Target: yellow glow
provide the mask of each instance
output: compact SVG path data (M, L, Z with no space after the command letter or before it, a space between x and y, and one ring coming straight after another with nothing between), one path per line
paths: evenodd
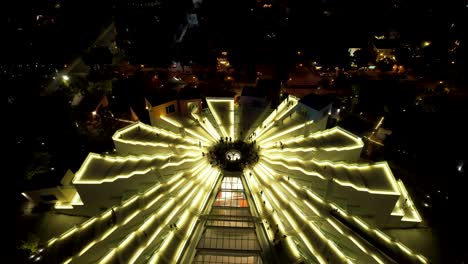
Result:
M306 191L312 198L320 203L324 203L324 202L319 196L315 194L311 191L308 189Z
M377 255L373 254L371 256L375 259L378 264L384 264L386 263L382 261Z
M108 263L115 254L115 249L113 250L102 259L99 263Z
M67 260L63 262L63 264L67 264L71 262L73 259L74 258L71 258L67 259Z
M87 221L83 224L82 229L85 229L86 228L90 225L94 223L97 219L98 218L93 218Z
M139 197L140 196L136 195L131 198L125 201L122 206L124 208L128 206L137 200Z
M161 119L167 122L176 127L181 128L183 127L180 123L173 119L167 116L161 116Z
M101 241L108 237L109 235L117 229L117 226L115 226L113 227L105 233L103 235L101 239Z
M367 250L355 239L351 236L348 236L348 237L359 249L367 254L368 254Z
M162 193L161 195L159 195L149 203L148 204L144 209L146 210L147 209L151 207L152 206L163 197Z
M323 260L322 256L318 253L312 245L307 238L303 233L299 233L299 236L303 242L306 246L308 250L312 253L312 255L316 257L320 264L326 264L327 262Z
M270 137L266 139L261 142L263 144L271 141L277 138L290 133L301 128L305 127L305 126L310 124L312 122L308 122L303 124L298 125L286 130L279 133L277 133L273 136Z
M71 203L73 205L83 205L83 203L80 196L78 192L76 192L73 197Z
M342 230L332 219L328 218L326 219L328 223L334 227L336 231L337 230L340 234L344 235L344 232Z
M30 201L32 201L34 200L30 198L26 193L22 192L21 195L25 196L24 197Z
M375 230L375 232L377 235L388 243L391 243L391 239L385 234L382 232L378 230Z
M186 181L185 179L182 179L174 185L169 191L169 193L170 193L177 189L180 185Z
M50 247L51 246L57 241L57 238L52 238L54 239L49 240L47 245Z
M159 183L157 184L146 192L144 195L146 197L150 195L156 191L160 189L161 185Z
M215 119L224 137L231 137L232 140L235 140L234 129L234 99L230 98L206 98L206 101ZM228 124L224 124L221 119L219 113L217 113L216 109L213 104L214 103L229 103L229 119ZM229 133L227 133L225 126L229 127L228 128Z
M396 245L406 253L409 255L414 255L410 249L409 249L404 245L400 242L397 242Z
M287 184L281 183L280 183L290 194L296 198L297 198L297 197L296 193L287 186L285 185Z
M308 208L309 207L316 215L321 216L321 215L316 208L307 201L304 200L304 202Z
M135 217L136 217L141 210L137 210L137 211L133 213L133 214L126 218L126 220L121 224L124 225L125 225Z
M175 174L167 183L169 185L173 183L173 182L177 180L185 174L183 173L177 173L179 174Z
M428 263L427 259L424 257L420 255L416 255L419 260L423 263L425 264Z
M93 241L87 245L84 249L79 252L78 256L81 256L82 255L93 246L96 244L96 241Z
M67 203L57 202L54 207L56 209L73 209L73 206L71 204Z
M352 218L358 223L358 224L364 228L364 229L369 230L369 229L368 225L359 219L355 217Z
M218 140L220 137L220 136L216 130L208 119L209 118L203 117L203 118L198 115L199 114L192 113L191 115L197 120L198 120L200 125L212 136L214 140Z

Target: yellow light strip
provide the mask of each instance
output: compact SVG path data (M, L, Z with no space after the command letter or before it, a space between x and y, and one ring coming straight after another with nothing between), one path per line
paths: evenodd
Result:
M428 262L426 258L421 255L416 255L417 257L422 263L427 264Z
M180 123L173 119L167 116L163 115L162 114L161 119L178 128L182 128L182 125Z
M303 124L297 125L291 128L286 130L279 133L277 133L273 136L269 137L266 139L261 141L261 144L268 143L266 142L270 142L273 140L282 136L290 133L294 131L304 127L312 123L312 121L309 121Z
M375 230L375 232L380 238L384 240L388 243L391 243L391 239L385 234L379 230Z
M30 201L33 201L33 199L29 197L26 193L22 192L21 195L25 196L24 197Z
M282 182L280 183L293 197L297 198L297 197L296 193L287 186Z
M177 173L179 174L175 174L167 183L168 185L173 183L173 182L177 180L181 177L182 177L184 173Z
M356 239L351 236L348 236L349 239L362 251L367 254L368 254L368 252Z
M305 199L304 202L308 208L309 207L316 215L321 216L321 215L317 209L307 201Z
M222 99L206 98L206 101L210 109L213 116L218 124L222 133L224 137L231 137L234 141L234 100L230 98L228 99ZM230 124L227 124L229 128L230 133L228 134L226 131L222 121L220 117L214 107L213 103L218 103L221 102L229 102L230 111L229 112Z
M369 226L365 223L359 219L355 217L352 218L355 220L356 224L357 223L364 228L364 229L369 230Z
M409 255L414 255L411 250L406 247L406 246L399 242L397 242L396 245L402 250Z
M84 249L79 252L78 256L81 256L88 250L97 243L95 242L97 241L92 241L94 242L89 243Z
M342 230L332 219L328 218L326 220L329 224L333 226L335 230L336 230L342 235L344 235L344 232Z
M141 212L141 210L138 210L133 213L133 214L126 218L126 220L121 224L124 225L125 225L129 222Z
M315 200L320 203L324 203L324 201L317 195L310 190L308 189L305 191Z
M218 133L214 127L208 119L209 118L203 117L203 118L196 114L192 113L192 117L193 117L200 122L198 123L212 136L215 141L219 140L221 136Z
M94 223L97 219L98 218L93 218L87 221L82 225L82 229L84 229L88 227L90 225Z
M161 188L161 184L157 183L156 185L155 183L155 186L148 190L144 195L145 197L149 196L153 193Z
M377 255L373 254L371 256L375 259L378 264L384 264L386 263L382 261Z

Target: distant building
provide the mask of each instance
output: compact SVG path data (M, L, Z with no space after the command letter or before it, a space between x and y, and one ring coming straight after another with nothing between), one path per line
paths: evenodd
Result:
M373 41L373 45L374 49L377 54L377 61L379 61L387 58L392 60L395 61L396 59L395 54L395 50L398 46L398 42L394 39L377 39Z

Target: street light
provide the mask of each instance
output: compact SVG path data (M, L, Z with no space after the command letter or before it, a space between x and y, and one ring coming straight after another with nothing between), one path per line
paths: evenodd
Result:
M65 75L62 75L62 79L65 81L68 81L70 79L69 76Z
M430 41L424 41L423 44L424 47L426 47L432 44L431 43Z

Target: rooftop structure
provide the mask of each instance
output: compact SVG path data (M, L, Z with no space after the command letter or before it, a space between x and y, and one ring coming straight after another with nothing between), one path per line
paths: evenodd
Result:
M367 164L358 163L363 144L362 139L339 127L315 132L313 121L296 112L299 99L289 96L261 122L254 123L253 131L241 137L235 122L239 110L232 98L206 98L208 110L185 115L177 114L163 115L150 126L142 123L135 123L117 131L113 138L118 155L103 155L90 153L67 187L73 193L68 200L58 200L56 210L72 214L90 216L89 220L48 241L41 257L44 263L428 263L427 259L381 231L382 227L415 227L422 221L402 181L395 178L386 162ZM208 158L211 147L217 144L232 146L240 140L257 151L258 159L243 163L243 170L230 172ZM242 152L228 148L227 159L242 163Z

